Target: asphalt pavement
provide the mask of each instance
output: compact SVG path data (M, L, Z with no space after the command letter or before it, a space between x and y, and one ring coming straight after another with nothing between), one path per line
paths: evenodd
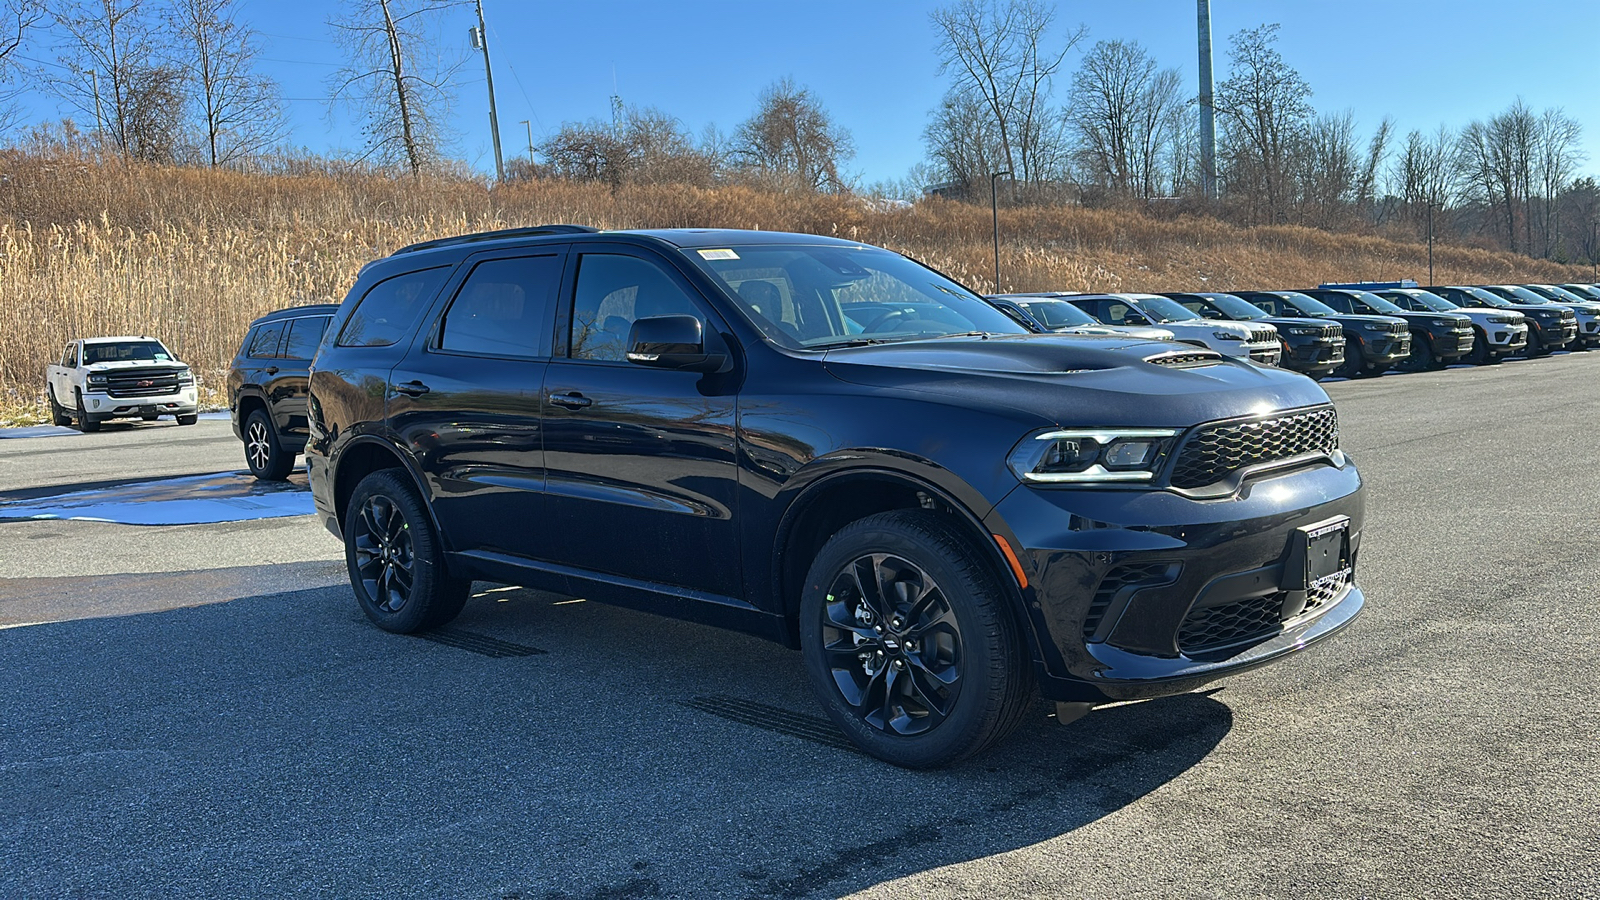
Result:
M269 896L526 898L777 897L1600 897L1600 651L1600 538L1591 513L1600 503L1600 352L1327 384L1340 409L1342 441L1369 485L1359 577L1370 605L1344 635L1303 655L1184 696L1099 710L1065 727L1041 703L1013 739L986 756L938 773L904 772L845 749L810 697L798 654L751 638L566 597L482 584L459 621L431 639L388 635L366 624L344 584L338 544L308 516L158 527L66 520L0 521L0 898ZM225 421L0 440L0 505L160 478L237 471L243 459Z

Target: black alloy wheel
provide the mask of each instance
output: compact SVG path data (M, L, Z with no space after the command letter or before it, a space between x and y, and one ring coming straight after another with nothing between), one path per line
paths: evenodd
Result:
M980 562L968 540L938 514L920 510L901 510L872 515L847 526L832 537L813 561L801 598L801 644L811 685L831 719L865 752L896 765L913 768L941 767L984 750L1011 732L1020 721L1032 691L1017 624L990 569Z
M1410 353L1404 364L1405 370L1413 372L1421 372L1434 368L1436 360L1434 353L1426 338L1419 335L1413 334Z
M1345 362L1335 373L1350 378L1358 377L1362 372L1365 366L1364 358L1359 342L1353 338L1347 338L1345 348Z
M258 409L251 412L244 425L244 445L247 464L252 474L260 480L271 481L281 481L286 479L293 467L294 456L284 451L278 441L272 424L266 412Z
M1474 343L1472 349L1463 361L1473 365L1484 365L1491 361L1490 348L1486 332L1474 327Z
M1532 358L1544 355L1550 351L1537 328L1530 327L1526 346L1524 352L1525 358Z
M47 396L53 424L57 426L70 426L73 422L73 418L58 402L53 391L53 387L47 385Z
M92 433L100 430L101 422L90 415L85 408L81 390L75 387L74 394L76 405L74 419L74 425L81 433Z
M449 578L443 557L442 546L424 506L398 470L382 470L367 476L358 484L350 500L343 527L348 571L357 600L367 617L382 629L397 633L411 633L443 625L458 616L468 596L471 581Z

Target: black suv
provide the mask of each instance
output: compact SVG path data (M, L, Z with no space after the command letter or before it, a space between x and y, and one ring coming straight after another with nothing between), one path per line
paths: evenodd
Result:
M1470 302L1480 305L1514 310L1524 316L1530 327L1525 356L1534 357L1564 348L1578 338L1578 325L1576 312L1572 308L1551 303L1544 298L1525 289L1513 286L1446 286L1428 288L1451 302L1464 305Z
M1414 311L1403 308L1363 287L1324 285L1303 292L1339 312L1389 316L1402 319L1408 324L1412 337L1409 356L1401 365L1405 370L1420 371L1442 367L1457 361L1471 353L1475 340L1471 317L1459 312Z
M307 431L307 398L310 364L338 305L325 304L292 308L274 312L253 321L231 365L226 379L233 432L243 441L248 468L260 480L284 480L292 470L296 456L304 449Z
M1162 294L1205 318L1221 320L1262 322L1276 327L1282 349L1279 366L1316 378L1330 375L1344 365L1345 343L1342 327L1336 323L1303 316L1275 316L1232 294L1216 292L1168 292Z
M1394 364L1408 359L1411 348L1410 332L1406 321L1397 317L1348 313L1339 311L1304 293L1293 291L1229 291L1234 295L1275 316L1316 318L1337 322L1343 330L1345 341L1345 362L1338 374L1354 377L1380 375Z
M1365 603L1353 580L1363 523L1362 479L1338 446L1337 416L1325 393L1307 378L1169 344L1032 334L969 290L904 257L875 247L812 235L716 230L602 232L577 226L548 226L433 241L404 249L364 268L320 347L311 378L309 477L319 515L343 542L356 601L378 627L401 633L437 627L460 613L473 579L493 580L643 608L761 635L800 649L815 695L834 722L865 751L902 766L938 766L983 750L1021 721L1035 682L1068 721L1098 703L1170 695L1295 652L1345 627Z

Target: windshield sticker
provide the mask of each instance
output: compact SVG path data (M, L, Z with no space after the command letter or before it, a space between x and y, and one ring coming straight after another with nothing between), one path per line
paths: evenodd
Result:
M697 251L702 258L709 261L722 260L736 260L740 258L732 249L702 249Z

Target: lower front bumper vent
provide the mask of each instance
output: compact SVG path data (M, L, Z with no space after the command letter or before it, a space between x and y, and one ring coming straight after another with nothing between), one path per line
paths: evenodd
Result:
M1180 627L1177 642L1181 653L1191 657L1266 639L1280 633L1285 622L1311 614L1332 602L1344 593L1351 582L1352 570L1347 569L1313 584L1305 593L1280 591L1261 597L1250 598L1219 606L1192 609Z
M1086 640L1097 640L1106 614L1114 607L1120 610L1132 593L1145 588L1166 585L1176 580L1179 565L1171 563L1129 563L1112 567L1101 580L1093 597L1083 625L1083 634Z

